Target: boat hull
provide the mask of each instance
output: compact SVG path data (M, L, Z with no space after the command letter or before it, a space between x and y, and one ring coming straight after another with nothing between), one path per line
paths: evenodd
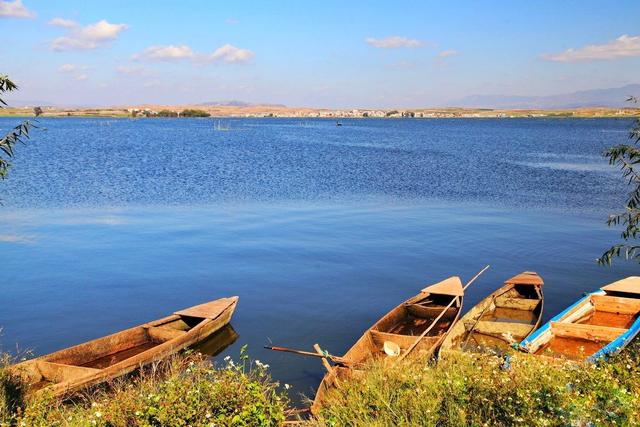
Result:
M529 337L518 344L521 350L538 355L575 360L595 361L619 352L627 346L640 332L640 280L629 280L637 278L628 278L615 283L624 285L624 288L610 285L586 295L554 317ZM630 292L630 285L637 284L635 292ZM619 292L615 289L623 289L624 292Z
M442 343L439 352L440 357L451 351L477 351L498 354L508 351L514 343L516 344L534 332L541 322L544 304L544 296L542 290L543 280L534 272L525 272L506 280L505 284L484 299L466 313L453 327Z
M175 313L166 317L107 336L14 365L11 370L20 376L29 384L28 395L45 393L58 397L71 395L85 388L115 379L153 362L167 357L200 342L228 324L235 310L238 298L232 297L218 300ZM198 311L187 311L200 307ZM205 314L209 317L197 317Z
M399 358L392 356L385 352L385 342L395 344L400 350L400 355L404 355L411 347L411 357L430 357L437 349L450 329L458 319L463 302L463 290L459 278L455 277L426 288L418 294L397 306L379 320L361 336L359 340L349 349L341 359L346 361L348 365L331 367L318 387L314 401L310 409L313 415L318 415L329 390L339 385L340 380L361 373L367 362L377 359L384 358L385 363L392 363ZM421 338L425 330L427 334Z

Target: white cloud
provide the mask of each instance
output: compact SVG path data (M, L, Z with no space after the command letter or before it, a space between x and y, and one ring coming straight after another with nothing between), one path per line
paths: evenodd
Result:
M62 18L52 18L48 23L49 25L61 27L66 28L74 28L78 27L78 23L72 20L70 20Z
M145 49L142 53L136 54L132 58L137 59L171 60L191 59L195 57L195 53L189 46L185 45L176 46L174 45L168 45L164 46L160 45L152 46Z
M16 0L12 1L6 0L0 0L0 18L4 17L7 18L31 18L35 17L35 13L26 8L23 4L21 0Z
M210 59L214 61L222 61L228 63L247 62L254 56L253 52L247 49L242 49L234 46L230 44L226 44L215 50L211 55Z
M451 49L447 50L444 50L438 53L437 57L441 58L445 58L455 56L459 54L459 52L455 50Z
M80 81L87 80L88 76L86 72L90 67L83 65L67 64L61 65L58 69L59 72L72 76L76 80Z
M171 61L180 60L190 60L198 62L214 62L237 63L249 61L255 54L251 50L239 48L230 44L225 44L210 54L204 54L195 52L192 48L187 45L161 45L151 46L147 48L140 53L135 54L131 57L135 60L145 59L150 60L167 60Z
M424 43L422 41L399 36L392 36L387 38L379 39L370 37L365 39L365 42L370 45L377 48L402 48L406 47L411 48L421 47Z
M76 71L78 68L76 65L72 64L64 64L58 68L59 71L64 73L68 73Z
M556 62L569 62L616 59L620 58L640 56L640 36L622 35L616 39L604 44L597 44L589 45L579 48L575 48L568 49L563 52L556 54L546 54L542 56L543 59Z
M127 74L132 75L141 74L145 71L142 67L136 66L118 66L116 69L117 72L121 74Z
M52 45L52 50L60 51L78 49L95 49L116 38L124 30L129 27L125 24L114 24L110 23L105 20L101 20L93 24L73 29L65 36L59 37L53 40Z

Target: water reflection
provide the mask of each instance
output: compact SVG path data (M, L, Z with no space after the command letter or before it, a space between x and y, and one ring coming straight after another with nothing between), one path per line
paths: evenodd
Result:
M194 346L193 349L201 353L214 357L216 356L234 343L238 338L239 336L230 323L210 337Z

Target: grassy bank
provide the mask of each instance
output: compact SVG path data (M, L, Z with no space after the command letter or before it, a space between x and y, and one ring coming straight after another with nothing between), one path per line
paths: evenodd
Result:
M451 426L512 425L559 426L640 425L640 362L637 357L640 346L636 345L609 363L593 364L561 364L518 353L512 354L507 362L492 356L457 353L436 364L416 359L391 366L373 364L365 375L341 382L341 388L331 393L319 419L303 422L309 426ZM267 366L257 361L251 364L243 353L238 364L226 359L224 366L216 368L207 360L195 356L179 357L99 390L95 390L64 404L45 396L26 402L20 399L20 384L8 376L5 369L0 369L0 426L35 426L262 426L279 425L284 421L288 403L283 387L272 381L266 372Z
M490 425L563 426L640 425L640 363L637 358L639 346L634 347L608 364L559 364L521 353L513 353L507 362L493 356L457 353L441 361L436 365L413 361L385 369L382 365L373 365L366 376L342 382L342 388L331 394L320 419L310 424L318 426L411 426L415 425L436 426L475 426Z
M224 367L216 368L208 360L194 355L179 357L155 366L138 375L118 381L107 388L95 390L64 404L45 396L33 399L23 404L11 388L15 384L4 369L0 368L0 404L0 426L24 426L37 427L70 426L105 427L146 426L278 426L284 419L284 412L287 405L284 388L273 382L266 373L266 366L257 361L251 364L243 352L238 363L226 359ZM5 385L9 385L9 393L5 392Z

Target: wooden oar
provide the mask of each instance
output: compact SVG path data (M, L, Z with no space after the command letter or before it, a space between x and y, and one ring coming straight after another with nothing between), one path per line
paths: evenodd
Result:
M455 302L459 300L459 297L456 296L442 311L431 324L412 344L398 359L399 361L405 358L417 345L435 326L440 319ZM480 275L491 266L487 265L479 272L463 287L463 291L467 289Z
M276 351L287 352L300 355L306 356L319 357L319 358L328 359L337 364L344 365L348 365L349 363L348 361L340 357L327 354L320 352L312 352L301 350L293 349L285 347L275 346L264 346L264 348Z

